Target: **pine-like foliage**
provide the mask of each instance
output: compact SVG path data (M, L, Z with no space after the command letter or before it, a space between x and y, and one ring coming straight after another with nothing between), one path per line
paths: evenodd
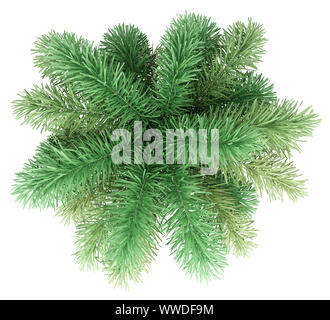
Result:
M266 43L263 26L249 19L247 24L237 22L225 29L221 29L207 17L193 14L183 14L172 20L155 51L150 45L146 35L135 26L120 24L106 32L99 46L71 33L51 32L38 38L33 51L36 65L48 82L24 91L13 104L15 116L34 128L49 132L49 137L37 147L36 155L28 161L17 175L13 190L17 200L30 207L53 208L64 223L74 223L77 229L75 258L82 267L88 269L102 266L110 281L122 285L139 280L156 256L162 237L166 238L173 256L182 269L202 280L208 280L221 275L226 264L225 255L229 253L246 256L255 245L256 230L253 226L253 215L256 209L258 196L265 193L272 199L287 197L293 200L305 195L304 181L290 159L293 150L300 151L300 141L310 135L320 120L310 107L303 110L296 101L277 99L272 82L256 71ZM212 129L219 129L219 171L213 175L201 175L202 162L191 164L187 159L181 164L146 164L142 162L117 164L112 159L112 152L117 143L111 133L118 128L133 129L134 121L141 121L142 129L155 128L164 133L166 129L205 129L209 135ZM127 156L133 158L138 150L134 148Z

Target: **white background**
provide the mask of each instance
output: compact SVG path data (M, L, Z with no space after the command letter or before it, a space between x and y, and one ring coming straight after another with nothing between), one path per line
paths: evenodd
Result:
M0 18L1 47L0 54L1 165L0 273L0 298L5 299L228 299L330 299L330 262L329 251L330 237L329 182L329 152L330 112L329 99L330 74L328 1L208 1L204 0L196 1L96 1L11 1L1 1ZM293 203L288 200L269 202L266 198L262 199L256 215L256 225L259 230L257 241L259 247L246 259L229 257L229 264L222 279L205 285L192 280L181 271L170 256L167 247L159 252L158 260L152 264L151 272L143 277L143 283L131 287L129 291L115 288L107 282L102 272L81 272L71 256L74 251L74 228L62 226L51 210L45 211L23 209L21 205L15 203L10 191L14 173L21 170L23 163L34 154L35 148L45 136L27 126L23 126L12 116L11 103L19 92L41 82L38 70L34 68L30 52L35 38L53 29L60 32L65 30L74 32L98 43L106 29L118 23L131 23L140 27L156 45L165 28L173 17L185 10L210 16L220 26L225 27L239 19L245 21L250 17L264 25L269 41L266 46L267 52L259 69L273 81L279 96L303 101L305 106L313 105L322 118L322 123L303 146L303 153L295 155L294 159L297 166L308 180L307 186L310 196Z

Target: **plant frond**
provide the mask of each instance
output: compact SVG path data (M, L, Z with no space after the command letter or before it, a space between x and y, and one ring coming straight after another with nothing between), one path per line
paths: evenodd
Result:
M244 73L239 73L233 78L230 79L234 81L228 81L227 77L221 77L216 80L215 78L211 88L207 88L208 84L207 82L200 81L197 87L198 93L197 95L199 99L196 103L197 105L201 106L201 110L204 110L206 106L220 106L225 107L229 104L234 103L243 105L247 103L250 103L256 100L270 103L276 100L276 95L273 89L274 87L270 81L261 74L258 74L252 70Z
M16 176L13 194L17 195L16 199L25 205L29 204L32 207L50 207L55 208L77 196L81 196L87 193L97 185L108 183L115 169L111 160L111 154L113 143L109 141L110 134L107 130L100 134L90 134L63 141L59 139L48 139L40 144L36 151L36 155L25 164L22 171L16 174Z
M193 84L197 78L197 74L199 70L202 61L218 43L219 39L219 30L216 25L210 21L210 19L200 15L188 14L183 14L174 19L161 40L156 61L158 67L155 72L157 79L155 86L155 94L157 103L163 114L170 115L178 115L188 107L192 107L194 88Z
M231 93L222 100L222 102L227 103L243 103L252 102L257 99L259 101L267 102L271 102L276 99L276 95L273 90L274 86L269 79L264 77L262 74L258 74L252 71L250 71L241 75L241 81L235 84L235 86L231 87Z
M108 240L111 235L112 229L111 222L111 206L109 206L107 202L101 202L96 205L87 208L83 215L83 219L79 221L76 227L76 239L75 244L76 248L76 252L74 253L75 259L80 266L82 270L97 270L101 264L102 265L104 255L108 248Z
M168 188L167 196L165 202L168 217L164 225L164 229L170 238L168 243L171 247L172 254L174 258L187 273L201 280L208 280L213 277L217 278L222 272L226 264L224 255L225 249L223 245L221 233L217 227L216 215L212 211L207 201L202 198L203 192L201 187L195 178L189 175L185 169L179 168L173 168L171 177L167 184Z
M243 106L232 104L223 112L222 117L230 116L238 122L259 129L264 138L263 139L266 148L281 155L283 154L290 155L290 150L296 150L300 151L299 143L303 141L302 138L311 136L314 129L320 122L319 116L309 107L299 111L300 104L291 100L285 100L281 101L277 99L271 103L260 102L256 100L251 104L247 104Z
M159 236L158 213L161 209L158 205L158 197L163 191L163 187L159 182L158 168L146 167L138 165L133 165L125 168L120 177L115 183L118 193L114 192L113 196L116 201L111 210L111 218L112 232L108 240L108 245L104 257L104 267L110 281L116 284L126 286L129 281L139 281L141 272L149 270L149 265L154 258L158 248Z
M198 100L195 102L202 107L210 104L214 104L215 100L221 98L223 99L233 94L233 89L238 88L243 84L242 78L246 77L246 72L256 69L256 65L261 61L261 55L265 52L263 48L266 41L263 28L260 24L256 23L249 19L247 25L239 21L235 23L225 30L220 38L220 44L219 48L215 54L209 56L204 63L196 85L197 94Z
M208 143L210 143L212 138L211 133L211 129L216 129L220 132L218 136L219 142L219 153L218 158L223 167L226 167L227 163L235 163L252 158L254 154L262 149L262 145L260 139L261 137L258 129L248 126L241 122L236 121L229 116L227 117L221 117L221 115L216 109L207 114L200 115L196 114L186 114L176 117L169 118L168 128L180 128L183 130L193 129L199 132L199 129L206 129L208 134ZM189 148L189 144L186 144L187 152Z
M219 62L222 63L230 70L245 70L248 68L256 69L256 65L261 61L261 56L265 53L264 46L267 40L264 36L265 32L261 24L252 21L252 19L249 19L247 25L240 21L234 23L226 29L224 31L223 36L220 38L221 48L218 56L223 60Z
M109 58L113 58L120 63L124 65L124 71L135 74L135 78L140 80L147 85L151 83L152 71L155 66L155 54L149 44L147 36L136 27L132 25L120 24L108 30L104 35L100 46L102 51L103 51L107 54Z
M57 133L63 133L70 134L70 132L78 132L82 134L95 130L100 130L112 127L113 123L113 117L111 113L105 109L102 109L79 96L79 94L73 92L69 86L62 86L58 88L54 84L46 85L40 87L35 85L31 91L24 90L24 94L20 95L21 100L14 100L13 105L14 113L17 119L23 119L23 123L31 125L34 128L42 131L51 131Z
M66 225L73 223L77 225L85 219L85 214L92 209L96 208L106 202L110 200L111 192L113 191L111 188L111 180L108 186L104 186L100 185L82 195L78 195L67 202L57 209L56 216L60 217L61 221Z
M228 177L238 184L241 180L245 184L253 183L260 196L265 192L271 200L279 199L283 199L285 193L291 200L295 201L300 197L304 197L306 193L304 185L306 181L305 179L301 179L301 175L298 170L294 165L293 162L284 157L280 157L277 153L265 152L267 153L261 153L255 157L255 159L246 161L236 165L229 164L225 169L220 164L220 171L224 173L225 179L228 182Z
M119 127L137 118L144 120L157 116L157 111L155 106L150 103L150 98L141 88L139 81L134 80L132 75L126 75L123 71L123 64L118 64L114 58L109 61L108 57L104 56L99 49L95 47L85 39L76 37L74 34L66 32L62 34L51 32L48 35L44 35L36 41L35 58L35 65L41 69L43 76L49 77L54 84L70 84L73 91L78 93L85 99L94 105L102 104L101 111L106 110Z
M204 185L207 192L206 197L213 203L216 210L220 228L223 234L223 240L228 250L232 251L235 256L248 256L251 250L257 246L253 241L256 236L256 230L253 226L252 214L255 213L258 202L255 189L251 185L233 184L232 182L226 183L221 176L216 177L210 176L204 177Z

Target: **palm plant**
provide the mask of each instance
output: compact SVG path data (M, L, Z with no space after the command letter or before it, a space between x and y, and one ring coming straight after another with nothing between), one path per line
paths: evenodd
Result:
M23 92L13 104L15 116L34 128L51 133L37 149L35 156L26 163L22 171L17 174L13 192L22 203L31 207L54 208L65 223L76 224L76 260L87 269L102 266L108 277L114 283L127 285L130 280L137 281L143 271L147 271L157 252L162 237L166 237L174 258L185 271L202 280L220 276L226 264L225 255L231 251L236 255L246 256L255 245L256 230L253 226L253 215L256 209L258 196L267 193L271 199L282 198L286 194L292 201L305 194L304 181L290 159L293 150L300 150L299 144L302 138L310 135L320 120L310 107L302 110L296 101L278 99L270 81L256 70L266 43L263 26L250 20L245 24L238 21L226 29L221 29L207 17L193 14L182 14L173 20L155 50L150 45L146 35L135 26L122 24L108 30L99 46L69 32L59 33L53 31L37 39L34 50L35 64L47 80L44 84ZM199 170L202 165L186 163L179 165L114 163L110 155L116 143L111 139L111 131L117 128L132 129L136 120L141 121L143 129L157 128L162 132L170 128L219 130L219 171L213 175L202 175Z

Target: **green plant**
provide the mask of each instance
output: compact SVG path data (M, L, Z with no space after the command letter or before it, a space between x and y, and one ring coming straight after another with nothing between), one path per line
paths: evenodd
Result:
M245 257L254 246L256 231L253 226L253 214L256 210L258 194L267 193L271 199L282 198L286 193L292 201L305 194L304 183L290 159L292 150L299 150L300 139L310 135L320 120L310 107L301 111L296 101L278 100L269 80L256 71L266 43L262 26L249 20L247 24L238 21L226 29L221 29L206 17L193 14L183 14L173 20L155 51L150 47L146 35L132 25L118 25L106 33L99 47L69 32L60 33L52 32L37 39L34 51L35 63L48 82L23 93L13 104L15 116L34 128L50 132L49 138L38 147L36 154L17 175L13 191L19 201L31 207L54 208L65 223L73 222L77 228L75 258L86 269L102 266L112 282L126 285L131 280L139 280L141 272L146 271L156 255L162 236L166 236L175 260L190 274L206 280L220 275L225 265L225 256L229 251ZM187 161L183 165L113 163L111 153L116 144L111 137L111 131L117 128L132 129L136 120L141 121L143 129L156 128L163 132L170 128L219 130L219 171L213 175L200 174L201 163L192 164Z

